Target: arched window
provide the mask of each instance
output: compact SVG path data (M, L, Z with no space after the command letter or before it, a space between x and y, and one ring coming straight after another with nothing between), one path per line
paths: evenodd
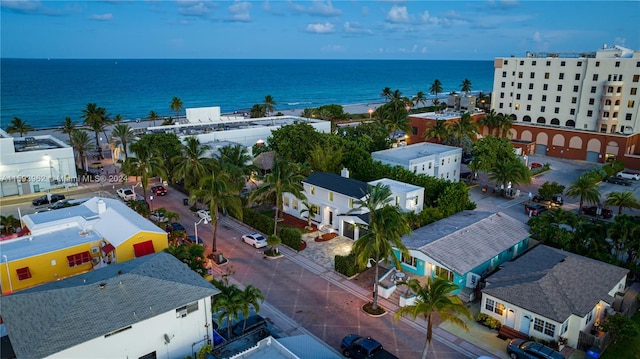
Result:
M526 114L523 118L523 122L531 122L531 117L527 115Z
M611 100L607 99L605 102L605 105L609 106L610 104L611 106Z
M620 100L616 100L615 105L618 106L620 105Z
M567 120L565 124L566 127L574 127L575 129L575 121L573 120Z
M537 119L537 123L542 124L546 124L546 119L544 117L540 117Z
M560 123L559 119L555 118L551 120L551 125L560 125Z

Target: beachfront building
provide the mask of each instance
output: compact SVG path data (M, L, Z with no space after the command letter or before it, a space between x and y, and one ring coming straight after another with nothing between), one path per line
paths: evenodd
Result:
M73 148L53 136L47 135L20 137L14 137L0 129L0 172L1 176L0 187L0 197L45 192L61 188L77 187L77 175Z
M615 158L624 161L630 167L640 168L640 52L617 46L605 46L601 49L588 53L527 53L525 57L503 57L494 59L494 85L491 104L497 114L510 116L515 122L508 136L513 139L534 142L536 154L602 163L608 158Z
M161 251L168 247L167 233L145 218L141 216L119 200L97 197L93 197L80 205L22 216L21 220L23 227L15 236L3 237L0 241L0 284L3 293L11 293L89 271L128 261Z
M450 180L456 183L459 179L462 152L461 148L425 142L373 152L371 155L374 160L393 167L398 166L417 174L423 174L437 178Z
M317 224L318 228L324 231L337 233L342 236L357 240L360 234L360 229L357 225L368 225L368 213L357 208L357 201L365 199L368 192L368 187L380 183L389 187L392 194L389 204L398 206L402 211L418 213L422 211L424 199L424 188L417 186L385 178L367 183L349 178L349 172L344 168L341 175L323 172L314 172L302 182L307 202L311 208L307 209L303 202L290 193L284 193L283 198L283 212L307 221L311 211L311 222Z
M153 358L164 359L194 357L198 350L213 338L213 326L211 312L212 297L221 292L183 263L170 254L162 252L47 284L2 297L2 317L11 346L17 358Z
M543 245L539 245L512 262L505 263L499 271L486 278L486 286L482 291L481 312L499 320L501 324L517 330L526 335L545 341L559 341L560 337L566 339L568 346L586 350L593 344L581 341L598 334L598 326L607 316L632 304L637 292L625 295L628 270L609 264ZM602 339L595 342L602 343Z

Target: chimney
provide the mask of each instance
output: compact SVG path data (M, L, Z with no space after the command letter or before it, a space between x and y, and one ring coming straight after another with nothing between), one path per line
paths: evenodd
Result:
M349 171L346 167L341 170L341 176L345 178L349 178Z
M105 204L104 200L100 199L97 203L98 207L98 214L104 214L102 213L106 212L106 202Z

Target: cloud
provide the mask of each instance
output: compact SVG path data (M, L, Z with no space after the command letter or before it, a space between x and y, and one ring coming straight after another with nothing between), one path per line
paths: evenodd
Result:
M310 24L307 25L306 30L308 32L322 34L333 33L334 31L334 25L328 22L327 22L323 24L322 23Z
M291 3L289 5L294 12L303 13L315 16L328 17L340 16L342 13L342 11L333 7L331 1L313 1L310 6L306 7L302 5Z
M213 3L209 2L205 3L206 2L197 1L183 0L178 2L178 7L179 5L178 11L181 15L190 16L204 17L208 15L211 11L208 5Z
M241 22L251 22L251 17L249 11L251 7L251 3L247 2L236 2L227 8L232 15L231 20Z
M409 17L406 6L400 6L394 5L389 11L386 18L388 22L397 23L408 23L409 21Z
M344 31L349 34L358 34L369 35L373 35L373 31L370 29L363 28L361 24L357 23L346 22L343 27L344 27Z
M625 47L626 39L627 38L616 37L614 40L614 44L617 45Z
M532 40L537 43L541 43L542 41L542 37L540 33L541 32L536 31L533 35Z
M20 0L16 1L12 0L4 0L0 2L0 7L16 12L21 13L38 13L41 9L41 5L40 1L28 1Z
M343 52L346 50L344 46L340 45L328 44L330 45L324 46L321 49L321 50L327 52Z
M113 20L113 14L109 13L105 13L107 14L94 14L89 17L90 20L101 21L109 21Z

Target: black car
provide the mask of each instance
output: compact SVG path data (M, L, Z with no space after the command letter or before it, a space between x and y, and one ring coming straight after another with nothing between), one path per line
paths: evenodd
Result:
M530 216L537 216L547 211L549 209L545 206L540 204L526 204L524 205L525 209L525 213Z
M627 186L631 186L633 184L632 180L620 177L609 177L604 180L604 181L609 183Z
M166 226L166 228L167 232L180 231L186 231L185 227L181 224L177 222L174 222Z
M564 355L543 344L532 341L526 341L522 339L513 339L508 344L506 349L510 358L515 359L565 359Z
M600 215L598 215L598 206L591 206L589 207L582 207L581 212L584 214L592 216L600 216L606 219L612 218L613 217L613 213L610 209L602 207L600 210L601 210Z
M33 206L38 206L51 203L52 204L61 200L65 200L65 196L61 194L50 194L50 199L50 201L48 197L49 195L45 195L41 197L37 198L32 201Z
M160 185L159 185L151 188L152 193L158 196L165 196L168 192L168 190L164 187Z

